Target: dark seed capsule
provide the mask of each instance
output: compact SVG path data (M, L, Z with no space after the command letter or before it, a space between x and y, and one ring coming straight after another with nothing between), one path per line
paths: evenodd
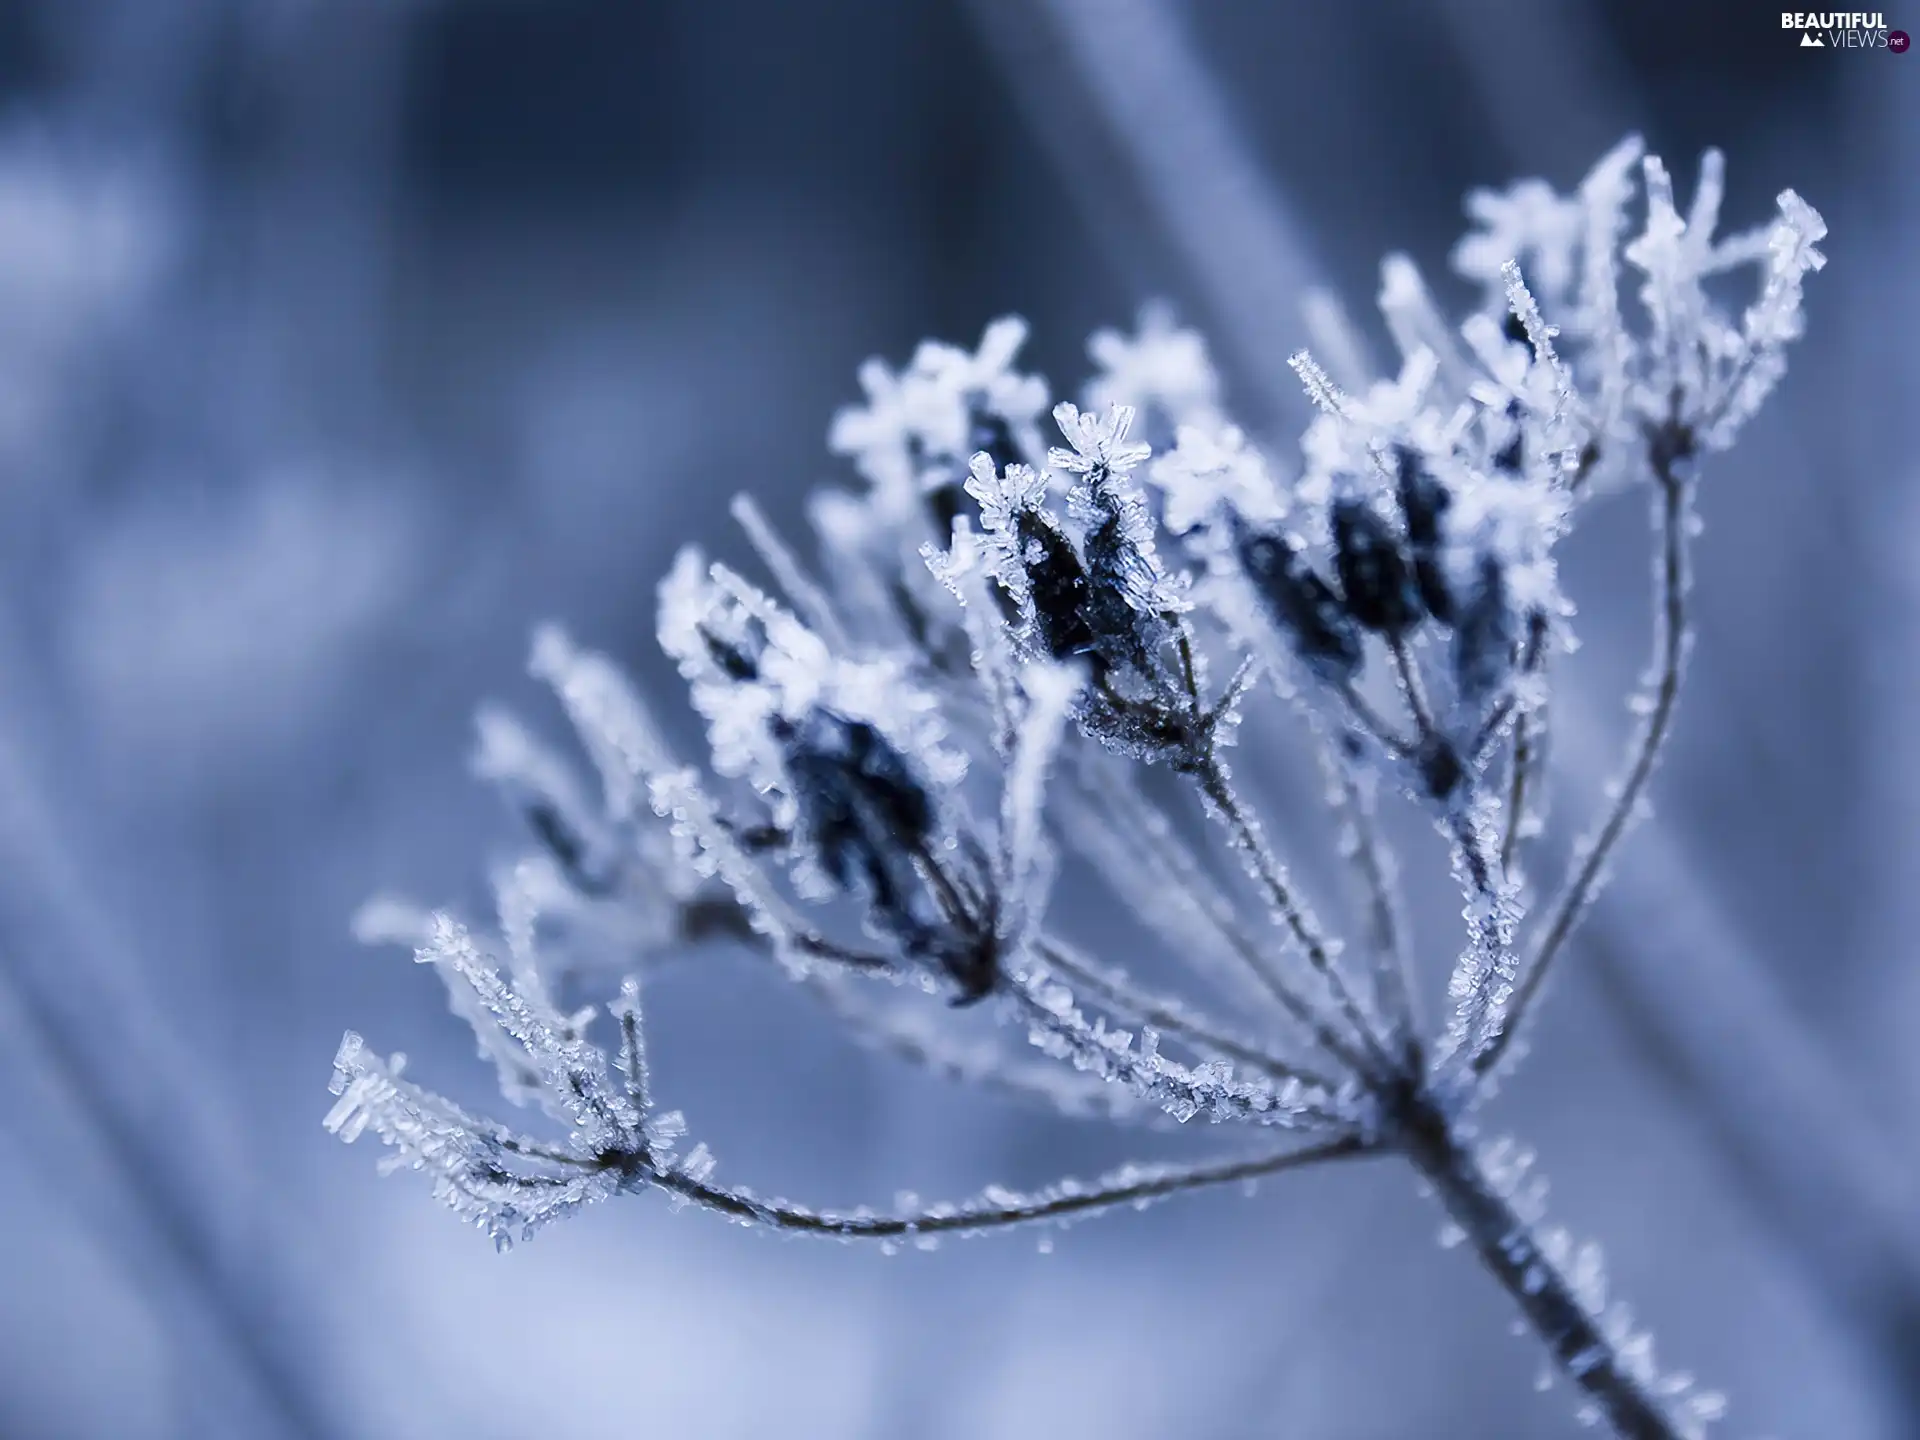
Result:
M1697 448L1697 437L1691 427L1678 421L1670 421L1651 428L1648 433L1649 456L1657 477L1665 481L1670 481L1680 476L1685 466L1694 458Z
M939 947L936 959L956 987L951 1002L956 1008L975 1004L992 993L998 982L1000 973L998 947L991 936L966 937L963 942Z
M1147 619L1134 606L1130 598L1143 563L1136 545L1127 537L1123 518L1114 513L1095 526L1086 537L1085 552L1088 583L1085 616L1099 650L1111 664L1144 672L1151 668L1155 639L1146 631Z
M1437 800L1449 799L1465 778L1465 771L1458 753L1452 743L1440 736L1436 736L1420 750L1417 762L1422 781L1429 796Z
M1589 440L1582 448L1579 454L1574 479L1576 484L1584 483L1601 458L1601 451L1597 441Z
M1388 635L1399 635L1419 622L1423 609L1412 569L1390 525L1368 503L1353 498L1335 502L1332 515L1336 570L1348 611L1361 626Z
M1484 555L1478 563L1474 583L1455 620L1453 643L1453 668L1460 701L1470 713L1479 713L1507 679L1512 664L1515 642L1515 623L1508 601L1504 574L1496 558Z
M1451 495L1444 484L1423 465L1415 452L1402 446L1397 453L1397 497L1405 520L1409 542L1415 549L1439 544L1442 518L1451 505Z
M748 682L758 679L757 647L750 642L741 643L716 635L704 625L698 625L697 631L711 660L729 679L740 682Z
M1331 586L1319 576L1283 535L1253 530L1239 526L1235 551L1241 567L1278 628L1288 635L1303 662L1322 678L1339 685L1359 672L1364 656L1361 634Z
M1017 534L1023 549L1029 588L1035 615L1043 643L1052 659L1063 660L1094 654L1097 638L1086 617L1092 588L1086 569L1066 536L1036 516L1024 513L1017 520Z
M1453 601L1440 557L1442 519L1451 504L1451 495L1444 484L1424 467L1413 452L1403 447L1398 452L1397 496L1407 528L1417 590L1428 613L1444 624L1452 621Z
M958 480L945 480L924 491L924 501L934 533L942 549L949 544L957 518L973 511L973 502Z
M1547 615L1542 609L1532 608L1526 613L1524 625L1525 640L1521 650L1519 663L1522 669L1531 672L1544 661L1550 625Z
M864 887L876 921L897 933L919 928L908 907L914 875L912 856L926 851L935 822L935 806L908 762L873 725L816 708L797 722L777 717L770 729L785 750L786 768L804 837L816 849L822 869L843 891Z
M1421 550L1415 553L1413 564L1416 583L1422 602L1429 614L1442 624L1449 625L1454 621L1454 606L1444 567L1436 551Z

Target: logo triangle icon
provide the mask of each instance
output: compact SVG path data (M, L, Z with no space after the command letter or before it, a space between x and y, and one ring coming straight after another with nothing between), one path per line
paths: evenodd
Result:
M1824 41L1809 33L1804 33L1800 44L1800 48L1825 48Z

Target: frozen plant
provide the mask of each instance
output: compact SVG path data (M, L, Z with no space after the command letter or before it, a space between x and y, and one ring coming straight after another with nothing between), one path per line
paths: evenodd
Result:
M735 510L782 598L688 549L661 586L660 634L709 730L704 764L683 762L614 665L549 629L533 650L598 771L599 793L507 716L484 714L479 769L513 796L540 844L496 879L498 912L485 931L387 903L362 918L370 936L407 939L442 974L510 1100L547 1112L540 1133L480 1118L421 1088L350 1033L339 1051L329 1127L347 1141L370 1129L501 1246L590 1201L645 1190L755 1226L891 1245L1038 1224L1339 1159L1391 1155L1411 1165L1579 1392L1587 1415L1630 1437L1700 1436L1724 1401L1655 1363L1650 1340L1608 1290L1598 1250L1549 1225L1527 1150L1478 1133L1479 1107L1517 1061L1547 981L1645 798L1685 670L1691 509L1700 459L1729 445L1780 376L1824 223L1792 190L1764 228L1716 240L1722 161L1710 151L1683 216L1663 165L1628 139L1568 197L1534 181L1469 202L1479 227L1454 254L1484 301L1458 326L1441 315L1409 260L1387 260L1380 307L1402 354L1398 374L1342 389L1305 353L1293 363L1318 412L1289 465L1231 425L1201 339L1155 311L1137 336L1101 332L1086 401L1052 408L1060 444L1042 440L1046 383L1016 370L1024 324L998 320L974 352L929 342L900 373L872 360L831 436L865 485L815 499L824 585L744 499ZM1244 1146L1209 1164L1134 1166L1098 1178L902 1211L818 1209L726 1181L649 1080L641 1000L647 961L709 942L754 946L871 1042L936 1070L1114 1124L1201 1119L1247 1132ZM1527 877L1555 668L1574 613L1555 572L1557 546L1597 496L1629 487L1650 495L1655 596L1651 662L1617 783L1538 907ZM1229 760L1244 718L1300 719L1321 756L1356 911L1349 944L1312 907ZM1430 1018L1375 802L1396 792L1438 829L1464 904L1441 1013ZM1050 877L1069 863L1101 881L1195 984L1168 994L1075 944L1047 904ZM576 1008L609 952L636 967L604 1009ZM1707 288L1736 269L1758 276L1745 310L1729 315ZM941 1003L990 1011L999 1028L961 1025Z

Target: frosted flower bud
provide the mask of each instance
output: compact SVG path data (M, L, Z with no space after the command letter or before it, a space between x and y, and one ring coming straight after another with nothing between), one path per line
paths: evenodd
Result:
M833 452L850 456L873 488L873 498L897 523L921 509L942 545L951 533L952 521L965 510L964 465L968 455L985 450L1002 466L1039 455L1037 421L1049 398L1044 379L1015 372L1012 365L1028 334L1024 320L1009 316L990 323L974 351L938 341L921 342L908 366L897 374L878 358L865 362L859 373L867 404L843 409L835 418L828 442Z
M1054 448L1049 451L1049 463L1059 469L1091 477L1098 473L1117 476L1126 474L1152 453L1150 445L1126 443L1136 412L1130 405L1113 405L1103 414L1084 413L1071 402L1063 402L1054 409L1053 416L1071 448Z
M1484 283L1490 299L1503 293L1501 269L1508 260L1520 259L1546 298L1557 299L1568 291L1575 274L1574 258L1586 226L1586 208L1576 199L1561 196L1544 180L1532 179L1517 182L1503 192L1479 189L1469 195L1466 209L1479 228L1459 241L1452 255L1453 268L1463 277Z
M925 927L909 911L916 882L913 857L928 850L937 821L938 808L912 765L873 724L817 707L796 720L776 715L768 726L781 751L800 838L811 847L820 870L843 892L864 891L878 923L900 937L918 933Z
M1089 339L1086 350L1100 371L1086 386L1085 397L1089 410L1102 411L1113 405L1128 405L1148 415L1161 438L1184 426L1217 424L1220 411L1220 382L1199 332L1179 327L1169 306L1152 302L1141 309L1133 336L1110 328L1097 331Z
M1028 515L1021 518L1021 538L1034 626L1048 658L1063 661L1086 655L1103 664L1100 641L1091 623L1093 584L1084 564L1063 532L1040 517Z
M1412 450L1400 446L1397 451L1396 494L1407 531L1415 580L1423 606L1436 619L1446 624L1452 620L1453 603L1442 557L1442 524L1453 499L1450 492Z
M1364 499L1349 497L1334 501L1332 519L1336 569L1348 613L1364 628L1391 636L1399 635L1417 625L1422 617L1421 601L1413 571L1390 524Z
M1096 638L1085 617L1091 582L1076 550L1045 507L1048 487L1044 478L1025 465L1009 466L1001 473L988 454L974 455L967 489L979 505L986 537L988 563L995 578L1019 609L1029 638L1051 659L1066 660L1092 652Z
M1237 526L1235 557L1276 627L1287 636L1305 665L1330 683L1345 683L1357 674L1365 657L1360 632L1331 586L1313 570L1305 558L1283 534Z
M1289 503L1269 474L1264 458L1235 425L1209 427L1188 425L1180 427L1173 450L1156 458L1151 467L1152 479L1164 496L1164 523L1170 532L1183 535L1230 514L1256 525L1269 525L1285 517Z

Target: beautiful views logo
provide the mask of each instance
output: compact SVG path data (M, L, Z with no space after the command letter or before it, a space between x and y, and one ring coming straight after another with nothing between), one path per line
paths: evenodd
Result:
M1882 12L1782 12L1782 29L1800 31L1800 48L1857 49L1885 49L1901 54L1908 48L1909 38L1904 31L1888 29Z

